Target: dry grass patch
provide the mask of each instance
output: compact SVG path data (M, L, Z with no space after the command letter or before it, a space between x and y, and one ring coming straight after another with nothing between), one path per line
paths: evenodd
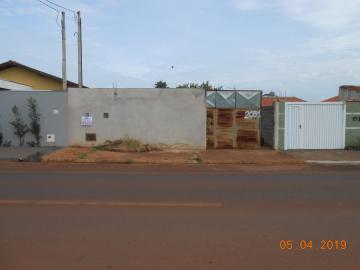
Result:
M108 140L102 145L96 147L96 149L104 151L119 152L133 152L137 153L142 152L161 151L166 147L163 145L157 145L145 144L137 140L130 138L124 138L126 139L121 139L113 141Z

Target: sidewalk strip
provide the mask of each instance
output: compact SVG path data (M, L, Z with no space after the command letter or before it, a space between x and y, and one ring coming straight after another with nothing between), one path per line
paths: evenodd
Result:
M54 206L89 206L112 207L124 207L122 208L131 207L151 207L178 208L220 208L224 206L224 204L220 202L167 202L115 202L87 201L60 201L38 200L0 200L0 205L31 205Z

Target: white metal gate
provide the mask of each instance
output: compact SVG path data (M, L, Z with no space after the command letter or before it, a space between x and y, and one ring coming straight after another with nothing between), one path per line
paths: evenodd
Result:
M335 103L286 103L285 108L285 150L296 149L345 149L345 138L346 104L337 102Z

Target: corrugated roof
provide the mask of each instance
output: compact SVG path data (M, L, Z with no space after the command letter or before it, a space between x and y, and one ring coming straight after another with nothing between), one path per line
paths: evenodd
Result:
M52 79L57 81L62 82L62 78L55 76L50 74L33 68L22 64L15 61L10 60L6 62L0 64L0 71L3 70L13 67L17 67L22 68L27 70ZM71 81L68 81L68 86L76 88L80 86L78 84ZM86 88L88 87L84 86L82 87Z
M262 100L262 107L273 106L274 103L277 102L305 102L305 100L295 97L263 97Z

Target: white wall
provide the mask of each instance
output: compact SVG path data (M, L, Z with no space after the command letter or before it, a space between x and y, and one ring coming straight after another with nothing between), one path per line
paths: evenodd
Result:
M23 91L28 91L32 90L32 87L26 85L20 84L5 80L1 79L0 80L0 89L14 90Z

